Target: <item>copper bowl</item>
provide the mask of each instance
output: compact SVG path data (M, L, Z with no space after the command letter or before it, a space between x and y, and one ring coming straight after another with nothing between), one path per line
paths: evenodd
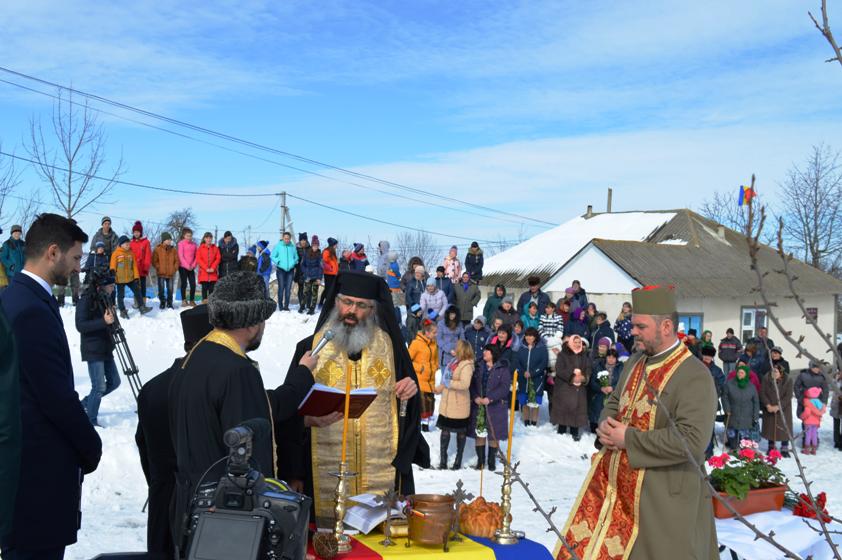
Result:
M455 513L454 501L451 496L427 494L416 494L408 497L407 514L409 525L409 541L425 546L446 546L452 526Z

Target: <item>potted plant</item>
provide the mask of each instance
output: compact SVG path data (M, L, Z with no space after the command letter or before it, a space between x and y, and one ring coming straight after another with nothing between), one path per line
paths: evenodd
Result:
M750 440L742 440L737 455L733 457L726 453L709 458L708 464L712 469L710 476L711 483L720 495L728 500L731 506L743 516L764 511L779 511L783 506L786 489L786 478L776 465L782 454L773 448L765 457L758 449L758 444ZM713 502L715 518L729 518L734 516L715 496Z

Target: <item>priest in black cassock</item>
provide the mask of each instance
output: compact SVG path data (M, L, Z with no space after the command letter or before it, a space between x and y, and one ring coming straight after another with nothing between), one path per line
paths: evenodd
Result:
M350 420L347 457L350 471L358 473L350 482L349 495L397 489L403 495L415 493L412 467L413 463L425 468L430 467L429 449L420 432L420 403L416 377L394 313L391 294L384 280L370 273L345 271L340 274L326 299L314 335L299 341L286 382L304 374L295 364L318 344L327 330L333 331L334 337L317 356L318 362L312 370L316 382L344 390L347 376L351 376L351 388L375 388L378 395L360 419ZM282 477L302 485L306 493L312 496L317 524L322 527L332 527L336 479L328 474L337 470L340 460L342 441L342 414L320 418L295 417L282 426L285 431L301 433L301 437L288 437L279 443L279 471ZM406 403L406 416L400 417L401 401Z
M262 278L253 272L236 272L226 276L218 282L208 302L209 320L214 329L198 343L182 362L181 370L171 383L169 415L172 423L177 462L177 480L174 530L177 546L183 533L192 495L201 482L217 481L225 473L225 460L221 462L203 477L204 472L228 453L222 439L224 432L249 419L264 418L272 425L274 411L279 422L296 414L298 405L314 383L311 371L317 361L308 354L303 355L284 384L268 394L256 365L246 354L258 348L264 335L265 322L275 310L276 304L269 296ZM275 476L275 429L270 439L254 441L252 459L254 467L266 476Z

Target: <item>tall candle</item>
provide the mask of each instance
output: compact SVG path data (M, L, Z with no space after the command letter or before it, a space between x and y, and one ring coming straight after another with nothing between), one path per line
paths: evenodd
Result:
M350 394L351 392L351 369L350 365L346 371L346 379L345 396L344 411L343 430L342 441L341 462L346 462L347 450L347 441L349 421Z
M518 373L516 370L513 376L510 409L507 452L507 462L511 464L511 455L513 443L513 434L514 418L516 394L517 389Z

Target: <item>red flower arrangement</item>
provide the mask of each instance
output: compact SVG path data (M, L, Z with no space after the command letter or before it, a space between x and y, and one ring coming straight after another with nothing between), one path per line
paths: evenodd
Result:
M812 504L808 495L802 493L798 497L798 502L793 508L793 515L811 519L817 519L817 513ZM820 492L815 498L817 506L821 509L822 519L826 523L832 521L825 506L827 497L825 492Z
M711 483L717 491L722 492L741 500L745 499L751 489L768 488L785 484L786 478L776 465L782 456L776 449L771 450L768 455L764 455L758 448L757 443L750 440L742 440L736 458L725 453L711 457L707 462L712 469L710 476Z

